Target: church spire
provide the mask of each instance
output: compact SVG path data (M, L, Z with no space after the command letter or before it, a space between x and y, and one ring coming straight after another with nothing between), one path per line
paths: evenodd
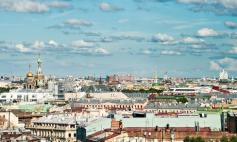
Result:
M42 62L40 56L40 54L39 54L37 62L38 66L37 71L38 76L40 74L43 74L42 69Z
M26 75L27 78L33 77L33 74L31 70L31 64L29 64L29 70L27 74Z
M29 64L29 72L31 72L31 64Z

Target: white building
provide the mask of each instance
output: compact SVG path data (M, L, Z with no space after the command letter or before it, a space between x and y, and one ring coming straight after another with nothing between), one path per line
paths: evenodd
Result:
M223 69L219 74L219 80L228 80L228 72L227 72Z
M78 92L72 93L68 92L70 93L65 93L64 96L64 100L67 101L80 100L78 99L82 98L86 96L86 93L84 92Z
M120 92L101 92L97 93L89 93L89 96L94 98L101 99L109 99L113 100L116 99L114 100L121 99L128 99L128 98L124 93Z
M200 88L194 88L196 87L192 88L188 87L189 88L171 88L168 90L163 92L166 94L166 93L181 94L195 94L200 92L199 89Z
M10 103L11 102L42 102L55 99L54 98L54 92L51 92L47 90L40 89L32 90L19 89L15 90L11 90L10 92L1 93L0 96L0 102Z
M11 81L5 80L0 80L0 87L4 87L2 88L9 87L11 85Z
M58 142L76 142L76 125L79 124L86 124L94 121L100 118L102 118L97 115L99 114L95 114L98 116L91 116L80 114L58 114L54 115L51 115L42 117L31 122L33 123L25 128L30 129L33 135L41 138L45 138L51 141Z

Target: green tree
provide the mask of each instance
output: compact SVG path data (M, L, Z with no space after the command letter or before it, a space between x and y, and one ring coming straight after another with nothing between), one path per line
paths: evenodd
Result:
M223 136L220 140L220 142L229 142L228 138L225 136Z
M195 138L196 137L191 137L191 138L188 136L184 138L184 142L205 142L205 140L201 137L200 136Z
M230 142L237 142L237 137L236 136L232 136L230 139Z
M205 140L201 137L200 136L196 138L196 142L205 142Z
M184 138L184 142L190 142L190 140L191 140L189 136L187 136Z
M178 102L184 103L188 102L188 99L186 97L180 97L175 100Z
M189 142L196 142L196 138L192 137Z

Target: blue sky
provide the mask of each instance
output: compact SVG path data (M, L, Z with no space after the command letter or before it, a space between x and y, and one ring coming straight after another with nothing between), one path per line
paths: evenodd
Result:
M77 75L81 76L88 75L125 74L132 74L142 76L153 76L156 71L159 76L163 76L167 71L169 76L186 77L199 77L208 76L212 77L217 76L219 71L224 68L233 76L237 76L237 0L124 0L115 1L103 0L0 0L0 9L0 74L15 75L24 76L28 69L28 64L32 64L34 72L36 67L36 58L40 52L43 63L43 68L46 75Z

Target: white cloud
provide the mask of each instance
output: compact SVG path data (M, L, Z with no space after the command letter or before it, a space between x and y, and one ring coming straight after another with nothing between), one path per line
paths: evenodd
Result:
M101 42L112 42L114 40L112 38L108 37L101 37Z
M155 42L160 42L164 44L171 44L175 42L175 41L174 37L171 36L167 34L163 33L158 33L154 35L153 34L152 41Z
M181 53L176 51L168 50L165 50L161 51L161 54L164 55L181 55Z
M190 46L191 48L196 49L200 49L204 47L200 44L194 44Z
M237 71L237 60L236 59L228 58L224 58L218 61L219 63L220 64L227 67L224 67L227 69L225 70L233 71Z
M218 36L218 32L213 29L207 28L203 28L199 30L198 29L197 35L201 37L207 37Z
M30 52L31 50L30 49L25 47L25 45L21 44L16 44L16 46L15 46L18 51L20 52L27 53L25 52Z
M215 61L211 61L209 62L210 66L210 69L213 70L218 70L216 71L221 70L221 66L217 63Z
M216 4L214 5L218 4L223 6L224 8L233 9L237 8L237 1L235 0L177 0L178 2L186 4Z
M44 48L45 47L45 43L42 41L35 41L33 45L33 48L40 49Z
M236 9L237 7L237 1L235 0L215 0L224 6L225 8Z
M109 55L110 53L107 49L103 48L97 48L93 51L97 54L104 55Z
M34 12L38 13L43 12L47 12L49 9L47 5L36 1L34 0L0 0L0 8L10 11L21 12Z
M100 3L99 8L103 11L118 11L123 9L118 7L105 2L101 2L103 3Z
M199 44L204 42L204 40L191 37L187 37L183 39L182 42L182 43L189 44Z
M237 47L233 47L229 52L229 53L236 54L237 54Z
M148 55L152 53L150 50L145 50L141 53Z
M209 8L209 10L217 13L223 13L221 12L225 13L226 12L232 14L236 14L237 6L237 1L235 0L177 0L177 2L185 4L193 4L197 5L200 10L200 8L204 8L204 10L206 10L205 7L206 5L206 8Z
M229 28L233 29L237 28L237 23L232 21L227 21L225 22L225 26L227 26Z
M177 0L178 2L188 4L202 4L210 2L210 0Z
M83 41L85 40L76 40L78 41L73 41L72 44L73 47L78 48L84 48L93 47L94 45L94 43Z
M211 61L210 64L210 69L215 70L221 70L223 66L226 70L231 71L237 71L237 60L235 59L226 57L226 58L221 59L216 61Z
M53 1L49 3L48 4L49 7L58 8L68 8L72 6L69 4L69 3L61 1Z
M49 40L48 43L49 45L54 47L58 47L59 44L55 41L53 40Z
M70 19L64 22L66 23L64 24L75 27L86 26L91 26L92 24L90 21L78 19Z
M132 40L141 41L145 39L146 37L144 34L144 33L133 31L129 31L127 32L120 32L116 33L110 37L113 38L118 39L123 40L121 39L128 40Z
M75 53L79 53L79 54L92 56L93 55L97 55L101 56L110 55L110 53L107 49L103 48L81 48L79 49L74 51Z

